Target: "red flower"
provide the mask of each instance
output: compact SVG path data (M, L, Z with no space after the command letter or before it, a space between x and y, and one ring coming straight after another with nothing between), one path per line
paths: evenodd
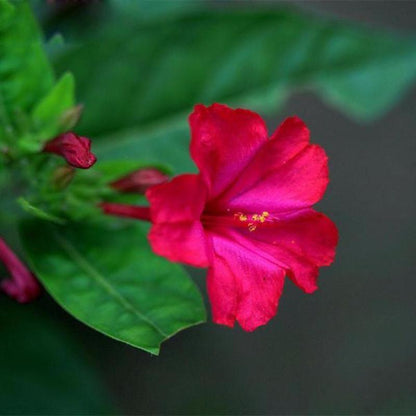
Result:
M144 194L146 190L150 187L167 181L169 177L158 169L150 167L139 169L111 183L110 186L120 192L129 193L135 193Z
M318 267L330 265L334 258L338 235L336 226L325 216L310 207L322 198L328 182L327 156L322 148L309 142L309 130L299 118L294 117L286 119L270 138L263 120L256 113L241 109L234 110L224 105L216 104L209 107L197 105L190 117L191 134L191 155L199 170L200 174L186 174L175 177L171 182L152 187L145 193L150 202L150 218L153 224L148 238L155 252L171 260L199 267L209 267L207 283L215 323L233 326L236 319L244 330L251 331L266 323L275 315L286 274L305 292L310 293L317 289ZM141 207L117 207L111 204L104 207L107 213L145 219L146 215Z
M84 169L90 168L96 161L95 155L90 151L91 147L91 143L90 139L75 134L71 132L67 132L47 142L43 149L44 152L49 153L53 153L64 157L71 166Z
M34 276L18 258L8 246L2 238L0 238L0 261L4 263L10 274L11 278L2 281L0 286L3 291L16 300L21 303L26 303L36 298L40 293L40 287Z

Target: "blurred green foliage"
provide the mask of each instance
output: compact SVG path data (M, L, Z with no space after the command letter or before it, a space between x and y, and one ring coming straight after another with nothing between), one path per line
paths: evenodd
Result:
M65 73L60 79L34 108L32 112L32 117L34 125L37 131L37 135L43 139L52 138L60 131L67 131L72 123L70 119L66 124L65 119L68 112L75 106L75 81L73 75L69 73Z
M52 67L43 48L43 39L37 23L34 18L28 2L0 0L0 145L2 149L0 156L6 155L6 161L10 158L15 159L24 155L39 151L43 143L66 129L64 113L74 106L74 82L71 74L66 74L56 85Z
M388 109L416 76L416 55L415 38L397 37L380 32L370 31L338 22L329 22L287 11L272 10L267 12L247 11L204 11L172 19L143 22L131 15L112 20L108 17L80 39L74 34L69 35L69 45L54 62L59 72L70 68L76 74L80 98L88 109L79 128L93 135L116 131L122 128L152 123L190 111L193 104L219 101L244 106L249 101L257 110L276 110L282 88L305 87L314 89L333 100L344 110L360 118L375 117Z
M93 364L85 355L83 348L62 326L44 313L40 311L36 304L25 307L3 297L0 300L0 329L1 333L0 352L0 414L94 414L113 413L114 409L98 377L92 370Z
M53 76L52 69L43 51L42 38L28 4L22 1L13 3L3 0L0 3L0 33L1 39L0 50L1 62L0 66L1 92L2 105L7 112L8 117L18 116L16 112L30 109L53 85ZM6 124L3 118L1 125Z
M315 91L326 100L352 116L364 120L371 119L390 109L416 78L416 45L414 36L399 36L305 15L277 7L264 11L252 10L214 10L201 7L197 10L188 10L184 7L168 18L163 12L158 18L147 19L123 2L116 2L116 8L102 6L101 14L84 15L81 23L66 21L60 22L68 44L54 59L58 73L70 69L76 75L79 97L87 108L78 130L97 138L96 147L99 157L107 159L118 157L133 159L145 159L154 163L167 161L177 171L189 170L190 164L186 150L187 138L186 116L196 103L223 102L264 112L275 111L291 91L301 88ZM163 10L168 3L158 2L159 10ZM130 13L119 14L125 7ZM94 27L89 19L94 19Z

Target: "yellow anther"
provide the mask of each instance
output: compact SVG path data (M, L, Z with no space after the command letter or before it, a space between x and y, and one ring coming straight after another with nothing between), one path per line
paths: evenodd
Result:
M241 212L238 212L234 214L234 218L242 222L244 222L251 221L246 224L250 232L255 231L259 223L263 223L265 222L267 217L270 215L268 211L264 211L260 214L253 214L249 217L245 214Z
M252 220L254 221L258 221L262 223L264 223L269 215L270 214L266 211L262 211L264 212L261 214L256 214L252 215Z
M240 212L234 214L234 218L238 219L239 221L244 222L248 220L247 215L244 214Z

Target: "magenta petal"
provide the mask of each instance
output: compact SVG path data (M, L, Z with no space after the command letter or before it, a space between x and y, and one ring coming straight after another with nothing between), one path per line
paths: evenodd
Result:
M328 183L328 170L326 154L321 147L309 144L309 131L302 121L295 116L286 120L277 130L269 141L261 147L253 159L241 175L235 182L217 201L217 205L221 207L228 207L233 209L252 212L265 211L278 213L309 207L321 199Z
M205 205L207 194L206 186L199 175L189 174L184 174L176 177L169 182L153 186L147 190L146 196L150 203L151 221L158 224L163 223L170 223L199 220Z
M323 149L316 145L309 145L304 150L278 169L273 171L268 171L266 175L258 180L256 184L251 188L232 198L228 205L231 209L240 210L249 210L252 212L266 211L275 213L284 212L306 208L311 206L320 200L324 193L328 183L328 175L327 158Z
M213 250L211 265L208 274L207 288L212 308L214 322L232 327L236 319L245 331L252 331L258 327L267 323L276 313L279 299L283 289L285 271L269 258L261 256L257 251L253 251L245 246L245 237L236 232L226 229L217 230L210 232Z
M163 224L154 224L151 229L148 237L153 251L157 254L165 257L174 262L179 262L188 264L197 267L208 267L209 264L207 256L207 245L205 233L201 223L197 220L192 222L185 222L174 224L165 223Z
M189 119L191 130L191 154L205 182L210 186L210 199L215 198L229 186L243 170L253 157L261 145L267 141L267 129L264 122L259 115L248 110L239 109L235 110L220 104L213 104L212 106L206 107L202 105L196 105Z
M158 254L166 257L172 261L183 262L198 267L204 267L208 266L206 251L206 237L200 219L206 200L206 187L199 175L185 174L176 177L170 182L151 187L146 193L151 205L151 216L153 225L149 234L149 240L154 251Z
M335 255L335 250L338 240L338 232L336 227L332 221L324 215L311 209L309 209L295 215L291 218L277 223L274 227L259 227L255 232L251 233L251 237L259 244L264 243L268 245L267 249L276 259L287 267L289 276L294 282L298 286L308 293L310 293L317 289L318 267L327 266L333 262ZM263 246L259 246L259 250L264 250Z

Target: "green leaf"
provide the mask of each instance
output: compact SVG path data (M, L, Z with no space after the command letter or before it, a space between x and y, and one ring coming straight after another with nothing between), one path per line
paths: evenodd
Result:
M66 122L64 115L75 106L75 83L72 74L66 72L41 101L34 107L32 114L32 119L36 133L39 139L39 142L44 142L60 133L68 130L70 123Z
M203 322L205 318L205 311L199 291L180 266L171 263L153 254L142 229L138 225L121 229L88 225L71 224L65 227L54 225L50 223L32 221L24 224L20 230L24 247L33 269L48 291L62 307L84 323L109 336L154 354L158 354L160 343L184 328ZM39 240L33 236L43 236Z
M40 32L29 6L26 1L18 1L12 2L5 0L0 0L0 122L10 130L24 131L30 122L26 118L26 114L39 99L46 94L53 84L53 73L42 47L42 41Z
M2 296L0 300L0 331L1 335L0 350L0 404L2 414L95 414L114 413L106 392L88 360L82 346L65 331L61 321L60 325L45 313L40 310L39 305L27 305L23 306Z
M275 8L267 11L208 11L145 22L131 14L109 18L80 38L55 59L59 71L70 69L74 72L86 111L79 130L94 136L112 133L122 129L160 125L164 128L167 120L189 113L195 103L223 102L240 106L254 105L255 110L275 110L289 92L300 87L314 90L353 116L367 119L379 116L396 102L416 78L416 37L391 34ZM95 68L93 78L90 69Z

